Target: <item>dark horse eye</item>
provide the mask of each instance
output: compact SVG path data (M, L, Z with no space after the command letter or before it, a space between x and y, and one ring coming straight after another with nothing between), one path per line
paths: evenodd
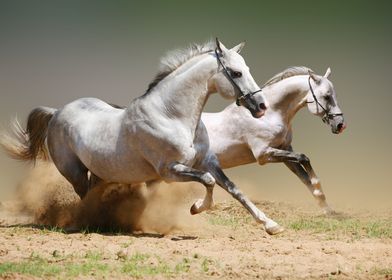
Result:
M231 74L232 78L238 78L242 77L242 73L238 71L232 71Z

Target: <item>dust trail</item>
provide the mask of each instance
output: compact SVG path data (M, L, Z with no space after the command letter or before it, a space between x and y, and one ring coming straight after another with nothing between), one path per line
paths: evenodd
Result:
M11 223L9 217L23 217L22 223L28 222L40 225L55 226L67 229L79 230L85 227L104 230L120 230L128 232L150 232L166 234L179 231L195 229L205 223L201 217L190 215L189 210L196 197L201 197L204 191L202 186L197 184L166 184L162 183L148 188L146 186L132 187L121 185L98 186L89 192L84 199L80 200L69 183L59 173L52 163L39 162L27 175L17 187L15 201L4 203L0 206L2 214L1 218L3 224Z

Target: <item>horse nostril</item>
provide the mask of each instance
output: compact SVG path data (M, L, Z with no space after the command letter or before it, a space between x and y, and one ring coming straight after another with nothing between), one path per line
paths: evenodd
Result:
M344 124L343 123L339 123L337 126L337 130L340 132L343 128Z
M266 110L267 109L265 103L261 103L260 102L259 107L261 110Z

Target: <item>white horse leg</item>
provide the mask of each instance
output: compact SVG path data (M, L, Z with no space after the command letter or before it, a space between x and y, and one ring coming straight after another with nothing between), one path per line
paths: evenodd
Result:
M48 131L47 140L47 145L53 162L57 168L60 173L71 183L75 191L82 200L88 191L90 182L89 181L88 170L87 168L73 151L70 147L68 143L68 139L65 139L63 134L58 132L62 129L54 125L49 127Z
M71 183L75 191L79 196L82 200L87 193L89 188L88 171L86 167L79 161L75 161L75 162L67 164L65 168L59 169L60 173Z
M213 197L213 187L209 187L211 186L207 187L206 188L206 193L204 198L202 199L198 199L192 206L190 210L191 214L193 215L198 214L202 212L212 208L214 204Z
M89 191L102 183L104 181L99 177L95 175L95 174L90 171L88 171L88 178L89 182L88 191Z
M322 189L321 184L319 179L315 173L309 161L307 165L307 170L304 169L301 164L293 162L285 162L285 164L292 172L298 176L298 177L308 188L325 214L333 214L336 212L327 204L326 197Z
M284 228L268 217L260 210L236 187L234 183L230 181L228 177L224 174L223 170L219 166L215 166L210 169L211 174L215 177L217 184L227 191L229 193L245 207L250 213L257 222L263 224L267 233L273 235L283 232Z
M215 184L215 180L213 176L208 172L203 171L186 166L182 164L177 163L172 165L169 172L162 177L177 181L182 182L196 181L202 183L206 188L206 195L204 199L201 199L195 202L191 208L190 211L192 215L197 214L208 209L212 207L213 203L212 195L213 191L213 188Z
M322 190L320 181L313 169L311 165L308 157L303 154L299 154L292 151L292 147L289 146L290 150L280 150L272 148L268 148L269 160L271 162L284 162L289 169L297 175L300 179L308 188L322 209L325 214L333 214L334 212L327 204L325 195Z

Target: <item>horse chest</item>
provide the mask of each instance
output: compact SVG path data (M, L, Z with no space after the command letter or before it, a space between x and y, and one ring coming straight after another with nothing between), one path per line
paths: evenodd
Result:
M274 147L279 146L286 141L286 139L289 130L286 124L279 119L277 118L271 118L264 120L258 127L257 132L255 136L256 137L270 146Z

